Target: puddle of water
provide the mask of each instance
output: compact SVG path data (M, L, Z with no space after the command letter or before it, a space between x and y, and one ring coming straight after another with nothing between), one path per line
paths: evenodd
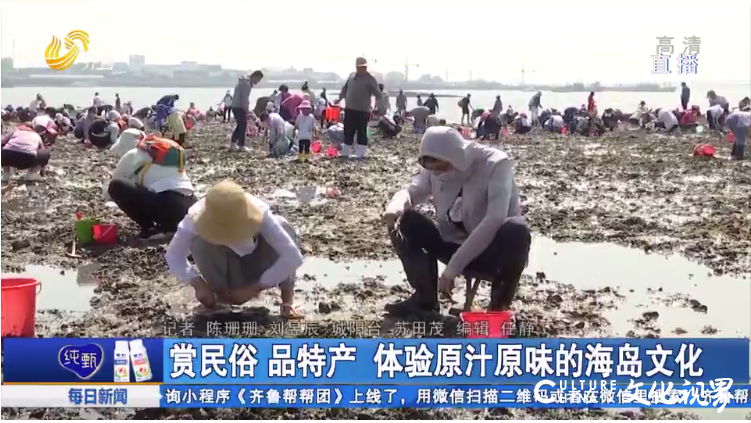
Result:
M655 325L661 329L661 337L749 337L751 333L751 280L725 276L714 276L710 269L677 255L669 256L645 253L639 250L611 244L559 243L548 238L534 237L528 270L532 274L538 271L545 272L548 279L573 285L580 289L598 289L606 286L617 287L625 299L617 310L607 310L604 314L611 324L615 335L622 336L634 328L633 319L642 317L642 313L656 310L659 314ZM672 409L678 411L692 412L705 419L742 420L750 413L748 409L726 409L721 414L709 409ZM671 306L660 300L680 293L697 300L708 307L706 314L693 311L691 307ZM719 330L715 335L702 334L702 330L707 324ZM677 327L687 330L687 334L677 335L672 332Z
M714 276L711 270L677 255L669 256L645 253L639 250L608 244L559 243L547 238L535 237L529 262L528 273L544 272L549 280L571 284L580 289L597 289L609 286L618 289L625 299L618 309L605 312L616 335L622 336L634 328L630 320L641 317L642 313L649 311L658 311L657 325L662 331L661 336L677 336L671 333L679 327L688 332L681 336L703 337L702 330L707 324L718 329L717 337L751 337L751 282L746 279L724 276ZM699 301L708 308L706 314L694 311L683 301L677 301L670 305L668 299L678 294Z
M611 244L561 243L542 237L534 237L527 273L545 272L547 279L573 285L579 289L598 289L608 286L615 288L625 297L617 309L605 311L605 316L610 322L615 336L625 336L628 331L635 330L633 319L640 318L645 311L657 311L659 315L655 325L661 329L661 337L751 337L751 280L726 276L714 276L711 270L677 255L669 256L645 253L639 250ZM323 258L308 258L297 276L306 275L316 277L300 284L320 284L329 288L341 283L359 283L362 277L384 276L386 285L406 284L399 260L337 263ZM715 410L684 409L674 411L689 411L709 419L745 419L748 409L727 409L718 415ZM682 293L708 307L706 314L698 312L680 302L669 304L665 300ZM719 330L716 334L702 334L702 329L708 325ZM679 327L688 332L677 336L672 331Z
M59 310L71 312L87 312L90 308L90 301L93 295L97 282L91 274L97 270L97 264L90 264L79 269L79 271L67 270L46 266L32 265L27 265L25 271L17 274L13 273L3 274L2 277L17 276L32 277L42 282L41 290L37 298L37 310Z

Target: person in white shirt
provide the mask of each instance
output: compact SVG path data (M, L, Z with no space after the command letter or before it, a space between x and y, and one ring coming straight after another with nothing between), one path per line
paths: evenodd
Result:
M309 101L304 100L298 108L299 112L294 125L296 130L299 149L298 152L298 161L308 161L310 156L310 149L311 141L315 133L315 127L316 123L314 115L312 113L312 107Z
M286 152L289 146L289 141L286 134L286 123L279 113L263 113L260 117L261 125L268 130L269 138L269 152L272 157L276 157Z
M673 112L669 110L665 109L660 109L657 113L657 117L659 124L666 132L671 133L680 126L677 118Z
M146 137L146 135L143 131L144 127L143 123L137 118L131 118L127 121L129 127L122 132L116 142L109 148L119 157L121 157L134 148L135 148L138 142Z
M293 319L301 316L294 302L296 271L304 261L297 243L297 236L294 230L283 217L275 215L264 201L246 192L234 182L225 179L209 189L205 197L196 203L181 222L167 249L165 257L171 274L181 282L194 288L196 298L204 307L213 308L218 300L224 303L239 305L259 296L263 290L278 286L281 292L281 315ZM195 269L188 260L190 254L193 258Z
M721 104L717 103L708 108L707 113L707 118L709 129L712 129L720 131L723 123L727 114L725 108Z
M102 114L103 110L103 102L99 96L99 92L96 92L92 102L92 106L97 108L97 115L98 115Z
M39 109L40 105L40 104L44 102L43 98L41 94L37 94L34 100L31 101L29 105L29 112L33 115L37 113Z
M118 163L108 187L105 196L112 200L128 217L138 224L141 230L138 237L145 240L157 234L175 232L178 224L186 215L189 209L196 201L193 185L185 170L184 151L173 141L151 136L144 139L134 148L124 154ZM159 163L152 152L166 152Z

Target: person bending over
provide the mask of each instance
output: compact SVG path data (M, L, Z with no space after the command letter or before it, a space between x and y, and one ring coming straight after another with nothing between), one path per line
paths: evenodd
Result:
M47 140L54 139L57 133L53 123L49 123L46 128L33 129L30 125L23 124L18 126L14 131L10 132L2 137L2 152L0 160L2 164L3 172L2 178L3 182L10 180L15 169L28 170L24 180L31 181L38 181L43 177L45 168L50 160L51 149L45 146Z
M139 238L146 239L158 234L175 232L178 224L186 215L190 207L197 201L194 195L194 189L185 169L185 156L182 147L173 141L153 136L148 136L142 140L132 149L123 155L118 164L107 190L107 196L132 220L140 226Z
M450 293L455 277L467 271L477 272L492 280L490 310L497 311L507 310L515 295L522 272L527 262L531 241L530 231L522 214L518 190L513 173L514 162L502 151L465 141L457 131L449 127L434 127L428 129L421 140L418 159L423 169L406 189L398 192L387 206L383 216L388 228L393 246L402 263L409 283L416 291L407 301L387 305L386 311L396 315L404 315L416 311L438 311L438 290ZM436 207L437 223L415 210L416 205L426 203L430 198ZM438 275L437 260L447 264L442 274Z
M239 305L259 296L263 290L278 286L281 292L281 316L289 318L302 318L294 302L296 271L304 262L297 241L297 235L289 223L281 216L276 215L264 201L246 192L232 181L222 181L208 190L205 197L195 204L181 222L166 251L166 259L170 271L179 281L194 288L196 299L207 308L214 308L217 302ZM196 269L188 261L189 254L193 257Z

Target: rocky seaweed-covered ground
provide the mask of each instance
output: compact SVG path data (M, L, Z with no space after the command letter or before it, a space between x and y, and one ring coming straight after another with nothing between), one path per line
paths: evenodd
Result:
M710 267L716 273L748 274L751 269L751 163L728 161L729 144L708 135L663 136L623 130L600 138L559 137L551 134L504 138L502 148L518 161L516 172L526 214L534 232L560 240L618 243L654 252L679 252ZM89 312L82 316L56 312L40 312L36 328L40 336L79 337L114 336L158 337L166 335L163 321L176 319L209 320L252 320L263 326L276 321L275 295L271 293L249 307L218 311L214 316L198 311L190 292L168 277L163 257L164 245L132 243L136 228L120 212L104 204L101 185L117 163L113 154L86 149L66 139L54 146L51 173L43 183L21 185L2 200L2 269L15 272L32 263L74 269L88 262L99 263L99 284ZM416 162L418 139L409 133L396 140L374 140L367 161L343 161L319 158L310 164L266 158L262 140L252 140L252 154L231 153L227 150L229 126L210 124L199 127L189 138L189 172L200 191L223 178L231 178L255 194L266 199L298 229L304 254L338 261L394 259L380 215L388 199L420 169ZM374 419L541 418L560 419L621 418L692 418L688 415L666 412L627 412L615 414L594 410L357 410L150 410L87 411L52 409L2 409L2 418L237 418ZM597 291L583 291L539 276L524 278L514 309L535 329L535 336L585 335L583 328L608 337L610 324L602 313L618 305L618 289L608 287ZM297 298L304 302L308 319L322 322L321 336L334 336L331 323L339 319L381 320L383 304L409 294L402 281L365 278L358 284L321 285L308 275L301 275ZM101 216L120 225L121 244L105 250L84 249L80 259L65 256L73 239L73 216L77 210L88 216ZM337 198L319 197L304 205L289 194L302 186L339 188ZM691 158L692 147L699 142L713 142L718 148L718 157L710 160ZM476 303L481 306L487 302L487 287L482 287Z

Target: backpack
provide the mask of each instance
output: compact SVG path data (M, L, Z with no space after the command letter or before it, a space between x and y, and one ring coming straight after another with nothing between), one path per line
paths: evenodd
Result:
M181 174L184 170L185 164L185 155L184 150L180 145L173 141L165 138L158 137L153 135L149 135L137 143L136 148L149 154L152 159L152 163L148 163L136 169L136 174L140 174L139 180L139 184L143 186L143 180L147 170L153 164L169 167L176 167Z

